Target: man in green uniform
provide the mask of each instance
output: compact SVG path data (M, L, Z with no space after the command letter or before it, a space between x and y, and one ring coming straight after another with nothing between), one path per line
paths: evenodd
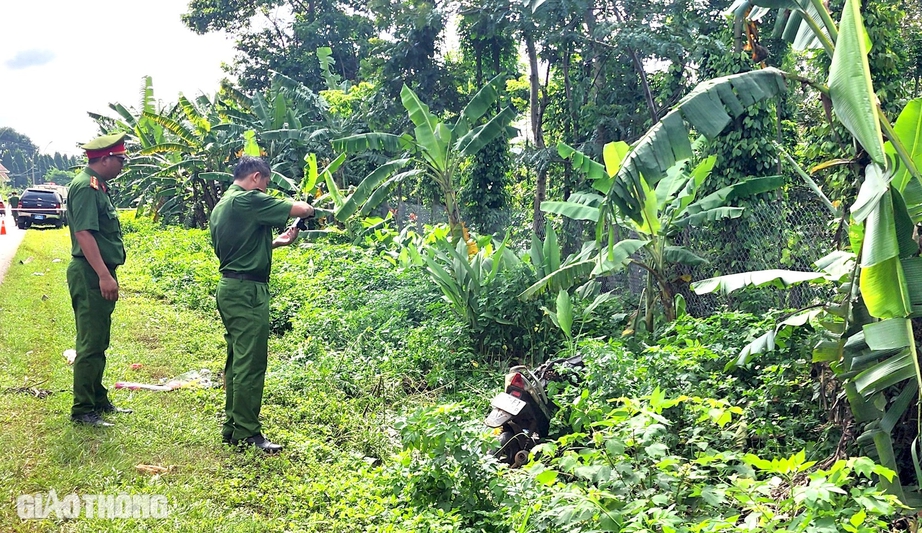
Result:
M17 210L20 197L16 191L13 191L8 198L9 205L12 219L14 224L18 222L18 210Z
M119 295L116 268L125 263L125 252L117 213L109 197L107 182L117 176L127 162L123 132L100 137L82 146L88 156L88 164L69 185L68 214L73 256L67 270L67 279L76 321L76 357L73 364L74 378L74 399L70 418L77 423L99 427L113 426L100 417L102 413L131 413L129 409L116 408L110 401L102 381L110 338L111 316Z
M313 217L313 209L309 204L271 196L266 193L272 171L262 159L243 155L234 170L234 181L214 208L210 217L210 233L222 276L216 291L217 306L226 330L227 358L224 371L226 395L225 412L226 418L222 430L223 442L231 444L252 445L268 453L278 452L283 448L262 436L259 419L267 363L269 328L269 291L268 286L273 248L290 245L297 239L299 229L292 227L273 240L273 228L284 225L290 217Z

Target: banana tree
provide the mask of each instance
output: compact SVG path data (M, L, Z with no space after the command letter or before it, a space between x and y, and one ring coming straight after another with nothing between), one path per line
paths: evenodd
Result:
M303 179L304 155L311 145L320 150L329 148L316 137L315 118L321 115L325 105L321 99L301 84L278 74L273 74L271 87L265 92L247 96L227 85L213 98L203 95L191 100L181 94L176 105L161 107L155 103L150 77L145 79L140 107L136 109L117 104L109 105L117 114L117 118L95 115L95 119L108 131L115 128L132 132L133 140L141 146L131 164L119 179L130 196L130 203L141 210L150 209L158 215L180 217L201 226L206 223L208 214L233 176L227 170L248 145L260 147L252 155L260 155L268 160L273 170L271 181L273 187L289 193L299 190L298 181Z
M884 465L899 473L897 451L902 448L916 466L916 479L922 480L919 458L919 392L922 381L912 320L922 317L922 261L919 257L919 246L912 238L914 226L922 221L922 183L917 169L922 159L922 102L909 102L893 128L881 109L874 88L867 57L870 44L861 18L860 3L855 0L846 0L838 28L821 1L755 0L734 4L740 17L752 4L766 8L781 8L797 17L787 19L788 35L806 46L817 42L832 58L827 85L813 84L831 103L835 114L868 156L859 191L850 208L850 248L855 260L841 280L836 301L795 314L745 348L737 361L744 364L753 354L773 348L777 335L808 321L824 327L823 337L814 349L814 361L826 361L841 380L853 415L862 432L856 440L870 449ZM772 277L764 272L747 280L720 278L700 282L696 291L728 290L732 284L751 284ZM893 482L880 481L906 502L913 501L896 478ZM897 432L912 439L910 447L895 442ZM793 281L789 272L774 277L771 283ZM913 417L917 420L911 427L900 423ZM749 16L759 15L765 9L753 10Z
M442 121L431 113L428 108L406 84L401 91L401 100L415 128L412 135L408 134L399 135L380 132L374 132L340 138L333 141L334 149L354 154L370 150L379 150L395 154L405 154L419 165L425 175L437 185L441 193L453 237L457 238L462 235L462 221L457 197L460 165L504 132L516 115L514 108L507 107L492 116L484 123L478 125L500 97L499 89L504 77L498 76L478 91L453 123ZM376 177L374 182L362 183L358 186L370 192L366 201L383 201L386 193L400 180L381 180ZM336 214L337 220L343 220L354 212L355 206Z
M673 245L673 239L683 229L726 218L736 218L742 215L743 208L730 205L734 200L776 189L783 184L783 179L777 176L751 178L721 189L702 198L697 198L697 194L714 166L717 157L711 155L689 171L689 160L677 160L654 186L650 185L645 175L639 175L639 184L644 196L642 204L635 198L639 206L639 221L621 215L603 195L595 193L576 193L564 202L549 201L542 204L542 210L576 219L596 222L596 234L600 252L602 237L614 233L615 226L622 226L638 235L642 257L628 258L616 263L610 261L607 268L599 268L596 274L607 274L620 269L627 263L635 264L647 271L647 284L642 303L643 322L648 332L653 330L655 303L659 303L668 322L676 318L675 295L669 280L669 269L677 263L692 266L704 264L708 261L686 248ZM608 144L603 151L605 168L565 144L560 144L558 148L561 157L574 159L577 166L586 171L598 193L608 194L614 184L613 179L626 161L627 145L622 142ZM543 279L522 294L528 296L543 288ZM605 264L605 252L594 258L597 265Z

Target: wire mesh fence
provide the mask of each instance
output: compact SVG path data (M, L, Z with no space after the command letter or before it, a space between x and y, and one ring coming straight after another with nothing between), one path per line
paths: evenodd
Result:
M672 244L684 247L707 260L707 264L694 267L676 265L668 275L673 292L684 296L688 312L695 316L707 316L719 310L737 310L763 314L772 309L795 309L832 297L831 289L811 284L803 284L785 289L771 287L743 289L728 295L713 294L697 295L690 288L691 282L716 276L771 269L814 271L813 263L835 249L843 236L837 234L834 219L812 192L803 188L791 188L781 197L748 205L741 217L714 222L702 227L688 227L674 238ZM638 301L646 283L646 271L633 264L623 271L602 280L606 289L620 295L627 304ZM421 232L424 224L445 222L445 215L442 207L400 202L395 204L392 213L398 226L415 225ZM580 243L594 235L590 223L566 224L560 231L560 242ZM515 219L514 214L504 214L507 220ZM522 251L528 247L527 242L522 245ZM637 237L625 234L624 238Z
M721 221L702 228L687 228L675 242L700 253L711 263L686 270L693 281L710 277L760 270L777 269L804 271L815 271L813 263L837 248L842 236L837 234L834 219L814 194L807 189L791 189L784 197L749 206L740 218ZM686 286L680 291L686 299L689 311L696 316L705 316L721 309L742 310L759 313L774 309L786 309L799 308L832 296L830 288L809 284L802 284L784 289L772 287L745 289L726 296L717 294L697 295Z

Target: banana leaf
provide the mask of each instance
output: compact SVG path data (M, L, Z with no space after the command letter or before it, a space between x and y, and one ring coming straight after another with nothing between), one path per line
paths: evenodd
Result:
M610 174L606 167L591 158L578 150L562 142L557 145L558 154L564 159L571 159L574 167L584 173L588 179L593 180L608 178ZM617 158L617 151L611 156ZM606 157L606 165L609 161ZM607 190L601 192L605 193Z
M211 130L211 123L185 96L180 95L178 103L188 121L193 124L200 133L205 134Z
M400 93L402 102L409 115L410 120L417 128L423 127L433 133L439 121L429 110L429 107L419 99L417 95L405 84Z
M697 294L708 294L719 290L722 295L728 295L737 290L749 286L760 287L768 285L783 288L805 282L825 278L823 273L770 269L715 277L691 283L692 290Z
M557 323L561 329L568 338L572 338L573 308L571 299L569 293L565 290L561 289L558 293L556 301L556 313Z
M817 269L826 273L828 279L835 281L841 280L844 276L849 275L854 270L855 254L846 251L836 250L817 260L814 265Z
M527 300L549 288L556 288L559 290L571 287L588 278L592 272L596 264L596 259L586 259L567 264L553 271L518 295L521 300Z
M409 177L421 174L423 171L417 169L395 174L389 178L374 190L370 197L361 205L360 216L367 216L384 201L389 195L393 187L400 182Z
M782 71L772 68L757 70L718 78L701 83L658 123L639 140L625 158L615 178L609 196L622 210L624 214L638 223L642 223L641 208L645 199L640 183L641 174L652 187L666 175L667 170L678 161L693 157L689 137L692 128L710 138L716 137L732 119L743 113L747 107L785 91L786 87Z
M560 268L560 248L557 241L557 235L552 226L550 228L552 230L546 233L545 240L543 244L543 255L545 270L549 272L554 272Z
M270 183L276 186L276 188L283 190L290 193L297 190L297 186L294 181L294 180L276 171L272 171L270 179Z
M922 163L922 99L916 98L907 103L894 125L895 132L917 167ZM905 195L905 189L910 180L918 182L918 179L913 179L909 169L901 165L893 174L890 185ZM918 208L922 202L922 191L918 186L913 190L918 194L911 199L906 197L907 204L911 213L918 212ZM886 141L884 150L896 160L896 150L891 141ZM915 223L921 220L913 216Z
M546 213L558 214L576 220L588 220L594 222L598 222L601 214L600 208L568 201L545 201L541 203L541 210Z
M612 247L608 257L604 255L598 255L598 250L592 246L586 246L577 254L571 255L559 268L547 269L548 274L518 295L521 300L527 300L548 289L553 290L568 289L590 278L610 274L624 267L630 256L649 242L645 240L628 239L619 242ZM546 242L546 249L544 253L548 253Z
M303 171L303 177L300 192L303 194L309 194L316 184L319 176L317 162L317 158L315 153L309 153L304 157L305 165Z
M674 225L678 227L685 227L689 226L693 227L701 225L706 222L711 222L727 218L739 218L744 211L744 208L734 207L720 207L713 209L697 213L680 219L674 222Z
M687 206L687 213L693 214L723 206L734 201L778 189L784 185L784 177L777 176L749 177L738 183L722 188Z
M517 111L510 106L505 108L499 113L494 116L485 124L472 130L467 134L459 139L457 143L457 148L461 154L467 156L474 155L486 145L504 133L507 127L517 115Z
M887 167L880 124L877 113L877 98L872 85L872 80L867 56L870 47L870 43L861 18L861 0L846 0L841 19L838 38L829 71L829 93L837 117L855 137L868 154L872 161L882 168Z
M801 327L817 317L823 310L819 308L814 308L802 311L795 314L778 323L776 327L757 338L743 347L735 360L731 361L725 366L725 370L729 370L739 366L745 366L752 360L755 355L775 350L776 342L777 337L789 337L794 327Z
M690 266L696 266L708 264L709 261L697 255L684 247L678 246L666 246L664 249L664 258L668 263L677 264L682 264Z
M871 315L880 318L907 317L911 311L911 305L904 273L899 258L899 243L895 227L896 223L891 195L885 193L867 219L861 259L860 286L864 301Z
M495 77L480 89L465 107L461 115L466 119L466 123L473 124L489 110L499 97L498 89L506 78L505 74L500 74ZM459 123L463 121L459 118ZM464 134L459 132L459 136Z
M393 134L376 132L359 134L336 139L332 141L334 149L339 152L357 153L369 150L379 150L392 153L409 148L407 140L402 136Z
M407 159L392 160L376 169L370 174L364 178L354 192L343 204L336 212L335 218L341 222L346 220L358 210L379 186L392 174L407 164L411 160Z
M420 154L431 167L438 173L444 172L447 168L447 154L450 148L451 142L451 134L446 125L440 122L433 129L429 129L427 124L417 126L414 130L415 138Z
M177 121L169 117L152 112L144 111L142 116L165 128L177 136L188 145L197 149L201 149L201 141L197 138L193 132Z

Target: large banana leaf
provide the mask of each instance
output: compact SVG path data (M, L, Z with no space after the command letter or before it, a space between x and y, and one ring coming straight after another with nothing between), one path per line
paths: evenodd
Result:
M645 198L640 180L645 179L652 187L665 176L668 169L678 161L692 157L689 136L692 128L710 138L715 138L735 118L739 116L750 106L786 90L783 73L773 67L709 80L700 84L657 124L646 133L626 156L617 174L609 195L624 214L638 223L642 223L641 211Z
M301 186L301 192L308 195L314 188L320 177L326 178L328 174L332 179L332 175L342 164L346 158L346 154L342 153L335 159L327 165L328 166L318 173L316 153L308 153L305 157L304 177ZM342 204L334 204L338 207Z
M460 153L466 156L474 155L487 144L491 142L505 132L507 127L517 115L517 111L511 106L506 108L493 117L485 124L472 130L462 137L457 142L457 148Z
M780 176L765 176L767 177L748 178L738 183L722 188L687 206L686 212L691 215L721 207L736 200L775 190L784 185L784 178Z
M546 201L542 202L540 207L543 212L557 214L576 220L586 220L598 223L601 211L598 207L579 203L572 201L572 195L571 200L565 201Z
M675 213L684 213L687 207L694 202L698 191L705 179L709 176L711 171L716 163L716 156L712 155L707 158L697 165L687 177L682 188L681 193L678 189L683 180L679 179L675 179L675 185L666 188L662 182L657 187L657 196L660 203L660 209L664 208L667 201L671 201ZM663 192L661 197L661 189L665 189Z
M270 183L274 185L278 189L286 191L290 193L297 190L297 186L292 179L278 172L272 171L270 179Z
M900 259L900 240L897 230L897 218L895 214L892 194L884 194L876 207L867 218L861 260L860 286L865 303L871 315L880 318L907 317L911 312L911 305L906 281ZM898 217L905 221L905 217Z
M175 120L167 116L153 112L143 111L142 116L165 128L178 137L183 141L190 146L197 148L201 148L201 142L192 131L189 130L186 126Z
M679 246L666 246L664 249L664 258L667 263L678 264L682 264L690 266L698 266L708 264L709 261L695 254L686 248Z
M574 167L583 172L590 181L593 188L605 194L609 192L613 183L612 176L618 171L626 151L619 150L619 144L626 148L627 144L621 141L617 143L609 143L605 145L605 159L607 168L581 152L563 142L558 143L557 147L558 153L563 159L571 159Z
M500 74L495 77L479 90L465 107L458 121L459 124L465 122L468 124L473 124L489 110L499 97L498 90L505 79L505 74ZM456 135L463 136L464 132L455 131Z
M198 108L184 96L180 95L178 103L184 114L189 122L194 125L200 134L206 134L210 131L212 124L201 112Z
M390 161L374 170L373 172L364 178L354 192L336 212L335 218L340 221L345 221L357 211L380 185L392 174L407 164L411 160L407 159L396 159Z
M829 71L829 93L837 117L855 137L868 154L872 161L882 168L887 167L879 119L877 113L877 100L873 87L867 55L871 44L864 28L860 12L861 4L860 0L846 0L840 23L839 34Z
M409 177L420 174L424 171L417 169L395 174L389 178L383 183L376 187L374 191L368 199L362 205L360 211L360 215L364 217L370 215L372 211L380 205L386 200L394 186Z
M917 98L909 101L900 114L894 126L894 130L913 161L922 165L922 99ZM912 208L922 203L922 195L915 197L912 202L906 194L906 187L912 178L911 173L907 167L901 166L892 173L891 186L903 193L911 213L915 212ZM886 141L884 150L896 160L896 150L891 141ZM913 217L917 223L920 219ZM920 189L917 183L916 192Z
M824 273L770 269L715 277L693 282L690 286L696 294L704 294L719 291L724 295L728 295L737 290L749 286L760 287L770 285L781 288L788 287L800 283L824 278Z
M411 122L417 127L423 126L429 130L434 131L439 120L429 111L429 107L419 99L417 95L405 84L400 93L402 102L409 115Z
M333 140L332 144L335 150L339 152L359 153L368 150L380 150L393 153L411 148L412 145L407 136L376 132L359 134Z
M556 231L551 231L546 234L543 246L542 255L545 267L548 272L553 272L559 269L561 265L560 248L558 244ZM552 227L548 222L548 227Z

